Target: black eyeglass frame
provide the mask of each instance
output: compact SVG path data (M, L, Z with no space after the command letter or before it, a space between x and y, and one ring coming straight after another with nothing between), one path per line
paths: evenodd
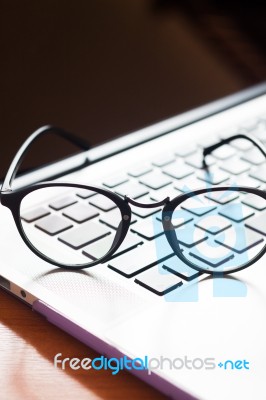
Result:
M253 264L257 261L265 254L266 250L266 243L257 255L246 263L235 268L230 269L226 270L212 270L208 267L203 268L198 266L190 261L185 257L178 241L175 233L175 229L171 221L172 220L172 216L178 206L188 199L195 196L205 194L211 192L226 192L231 191L244 192L256 195L266 200L266 192L258 189L257 188L233 186L219 186L210 188L197 189L192 192L182 194L179 196L173 199L170 203L166 204L162 212L162 221L164 229L164 232L168 241L176 256L182 260L186 264L192 268L200 272L215 275L223 275L228 274L233 272L237 272L246 268Z
M175 229L171 221L173 213L178 206L188 199L195 196L212 192L217 192L232 191L243 192L256 195L266 200L266 191L256 188L241 186L214 186L209 188L199 189L179 195L166 205L162 211L162 221L164 229L164 232L169 243L175 254L186 264L197 271L214 275L224 275L242 270L250 266L260 259L266 252L266 243L258 254L251 260L236 268L221 271L217 270L218 271L211 270L207 267L205 268L199 267L195 264L191 262L185 257L176 237ZM231 136L203 149L203 167L208 168L206 161L206 157L221 146L228 144L234 140L245 139L249 141L263 154L266 160L266 150L262 143L260 143L254 136L243 134L237 134L232 136Z
M12 190L12 184L18 170L31 144L39 137L49 132L56 134L85 150L89 148L88 143L72 134L59 128L48 125L40 128L28 137L16 154L9 168L1 189L0 194L1 204L9 209L11 212L17 228L25 244L40 258L58 267L74 270L83 269L107 262L118 249L127 235L131 220L131 208L129 204L143 208L154 208L160 206L164 206L162 210L162 223L166 237L175 254L186 264L197 271L203 272L214 275L217 272L200 267L186 259L178 242L175 235L175 229L171 221L172 214L177 207L186 200L195 196L215 191L237 191L250 193L261 197L266 201L266 191L255 188L242 186L238 187L221 186L199 189L186 193L181 194L171 200L167 197L159 202L148 204L144 204L132 199L125 195L123 198L115 193L101 187L65 182L40 182L20 189ZM84 264L72 265L68 265L57 262L36 249L28 239L21 224L20 209L23 198L30 193L48 187L65 187L89 190L105 196L116 204L120 211L121 215L121 221L116 232L111 248L102 258ZM207 168L205 157L213 151L223 145L237 139L247 139L257 147L266 159L266 150L262 144L253 137L242 134L238 134L222 140L214 145L208 147L203 150L203 167ZM219 274L227 274L232 272L236 272L248 267L260 259L266 253L266 244L261 251L251 260L235 269L219 272Z
M109 260L110 258L121 245L127 234L130 225L131 217L131 210L127 202L123 198L108 190L93 186L91 186L66 182L43 182L41 183L37 183L31 186L14 191L1 193L1 204L10 209L17 228L24 242L34 253L45 261L52 263L53 265L67 269L80 269L94 266L100 263L103 263ZM102 194L103 195L116 204L121 214L121 220L111 247L104 257L86 264L68 265L59 263L45 255L37 249L34 246L28 238L24 231L21 221L20 211L21 203L25 196L37 190L45 188L53 188L51 187L73 188L78 189L91 190L98 194Z

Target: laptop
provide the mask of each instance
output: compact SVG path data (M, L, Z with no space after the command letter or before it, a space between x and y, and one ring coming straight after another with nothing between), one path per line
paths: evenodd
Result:
M80 271L60 269L38 257L26 247L16 228L10 212L6 207L1 206L0 247L1 251L0 286L46 318L48 322L54 324L97 351L100 355L97 360L80 360L83 368L109 368L114 375L122 369L127 370L173 399L198 399L211 400L265 398L266 322L265 318L266 298L265 284L266 280L265 257L249 268L222 279L222 287L210 275L191 270L185 274L176 258L173 267L173 255L169 246L162 257L158 251L158 236L155 231L154 221L160 222L160 209L139 209L132 206L133 216L129 232L121 249L106 262ZM20 176L14 182L16 188L51 179L104 187L122 196L129 193L140 202L157 202L166 197L174 198L186 188L190 190L206 185L198 173L202 168L201 158L203 148L239 131L250 133L266 144L266 83L241 92L129 134L52 164ZM265 188L266 178L260 172L266 163L243 141L227 145L226 151L221 151L212 156L212 162L220 170L227 165L225 181L236 177L251 186ZM114 223L113 210L95 201L94 196L88 198L77 192L73 194L76 203L88 204L97 211L92 217L94 222L114 234L117 228ZM50 213L55 212L67 221L73 221L73 202L61 201L56 210L49 203L45 204ZM176 160L189 167L190 173L177 177L171 170ZM47 216L35 217L36 235L45 235L43 221ZM251 218L258 217L266 221L265 210L256 210L249 204ZM62 368L63 355L55 355L55 367ZM106 238L95 237L93 251L97 254L97 242ZM66 251L76 251L65 242ZM163 265L166 272L162 274L157 267ZM246 164L236 172L233 166ZM265 130L256 128L264 124ZM67 234L59 232L57 237Z

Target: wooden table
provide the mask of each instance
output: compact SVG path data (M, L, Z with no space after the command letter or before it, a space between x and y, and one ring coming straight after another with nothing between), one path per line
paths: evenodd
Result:
M71 400L75 398L80 400L87 399L150 399L157 400L167 398L127 372L121 372L114 376L110 371L95 371L73 370L69 369L64 371L54 368L53 361L54 355L60 352L66 357L91 358L99 356L95 351L89 348L72 337L49 323L42 317L4 291L0 290L0 385L0 400L62 399Z

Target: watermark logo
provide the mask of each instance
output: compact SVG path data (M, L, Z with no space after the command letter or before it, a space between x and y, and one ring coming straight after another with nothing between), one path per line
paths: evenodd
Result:
M230 187L222 191L210 191L196 197L193 191L182 189L183 192L189 192L189 197L167 215L159 216L155 214L153 218L153 223L157 256L158 260L164 259L168 249L172 250L164 235L161 227L158 223L158 219L170 221L169 229L172 246L178 246L180 250L175 250L177 255L167 259L159 264L157 268L160 274L174 274L183 279L183 284L174 290L170 290L163 296L167 302L198 302L198 287L200 275L198 271L188 264L193 264L205 271L213 272L213 297L247 297L247 287L245 283L231 275L222 275L227 271L231 272L246 264L255 256L247 251L254 245L248 241L249 230L245 226L246 218L242 202L238 192ZM255 253L260 251L260 247L256 246ZM178 256L178 251L182 253L182 257Z
M240 370L244 369L248 370L250 369L250 365L249 361L245 360L236 360L234 361L229 359L229 360L222 362L221 361L217 364L220 369L229 370Z
M118 358L114 357L108 358L102 355L93 359L86 357L81 359L76 357L72 358L67 357L63 357L62 353L57 353L54 357L54 367L63 370L69 369L76 370L82 369L88 371L92 369L97 371L104 370L111 370L112 375L116 375L121 371L126 370L130 371L131 370L146 371L149 375L154 371L167 369L179 371L183 369L192 370L213 370L217 368L228 371L237 370L250 370L250 363L246 359L228 360L217 362L214 357L207 357L203 358L199 357L193 358L187 356L171 358L161 356L151 358L146 355L143 357L137 357L133 359L126 356Z

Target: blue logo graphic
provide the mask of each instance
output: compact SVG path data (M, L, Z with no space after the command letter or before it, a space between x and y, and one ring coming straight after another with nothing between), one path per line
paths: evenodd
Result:
M243 360L238 360L234 361L229 359L224 362L220 362L216 365L218 365L220 369L229 370L240 370L244 369L249 370L250 368L249 363L250 365L249 361Z
M93 359L86 357L81 359L76 357L72 358L64 357L62 353L57 353L54 357L54 367L64 370L68 368L75 370L82 369L86 371L93 369L98 371L103 370L110 370L113 375L117 375L120 371L127 370L132 370L145 371L150 375L153 371L166 369L175 370L187 369L190 370L212 370L218 367L221 369L230 371L233 370L249 370L249 362L244 359L233 360L229 359L223 362L216 363L215 357L200 358L200 357L192 358L186 355L180 357L170 358L161 356L150 358L147 354L143 357L130 358L125 355L119 358L115 357L108 358L102 355Z
M227 270L233 270L248 262L249 256L247 250L248 246L242 202L233 200L240 195L228 187L228 190L218 192L210 192L200 196L194 196L191 191L191 197L183 203L167 218L171 218L173 232L185 259L200 268L207 269L213 273L213 297L244 297L248 294L246 284L230 275L224 276L223 272ZM201 273L188 265L176 255L161 262L158 266L160 274L173 274L182 279L184 284L170 291L164 295L167 302L193 302L198 301L198 284ZM155 213L153 220L157 257L158 261L164 259L165 255L173 252L163 232L163 228L157 221L162 218ZM216 198L216 202L210 200L212 196ZM223 204L229 198L228 204ZM227 218L228 213L233 218Z

